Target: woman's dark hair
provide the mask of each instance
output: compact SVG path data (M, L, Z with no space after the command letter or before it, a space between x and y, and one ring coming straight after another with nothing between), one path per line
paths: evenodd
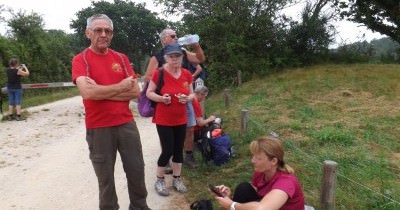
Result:
M13 58L11 60L10 58L9 65L10 67L14 67L18 65L19 61L17 60L19 59Z

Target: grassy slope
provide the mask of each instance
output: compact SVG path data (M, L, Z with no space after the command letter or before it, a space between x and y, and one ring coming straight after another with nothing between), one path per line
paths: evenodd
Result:
M320 180L322 175L322 161L327 160L337 161L339 168L336 191L336 209L399 209L400 205L381 196L382 194L400 202L400 131L399 127L400 121L400 65L324 65L309 68L293 69L256 79L232 90L232 100L230 108L224 108L223 93L213 94L207 101L207 113L219 113L223 116L225 131L231 135L237 156L231 163L219 168L203 164L199 169L191 170L185 168L184 175L190 183L190 191L186 196L189 201L210 197L204 183L217 183L232 186L242 181L250 180L252 169L247 144L256 137L275 131L285 143L286 162L293 166L303 186L308 204L319 207ZM249 132L243 136L239 136L240 124L240 111L243 107L249 110Z

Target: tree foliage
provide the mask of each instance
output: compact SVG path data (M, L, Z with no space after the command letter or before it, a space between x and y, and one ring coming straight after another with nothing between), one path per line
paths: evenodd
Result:
M394 40L400 43L400 33L399 29L400 25L400 4L399 0L335 0L336 4L341 11L341 16L355 22L360 23L372 30L386 35L390 37Z
M70 40L64 32L60 31L45 31L42 17L36 13L33 12L29 14L22 11L14 13L11 10L12 18L6 22L10 28L8 39L4 38L0 41L5 48L3 49L2 62L4 66L8 66L8 59L15 57L19 59L21 63L25 63L31 71L30 77L24 78L30 82L47 82L66 81L70 80L69 73L72 56Z
M308 2L301 12L301 21L299 22L295 21L290 24L292 24L289 30L288 37L288 44L293 52L293 62L305 65L310 65L319 62L324 55L327 54L329 44L333 42L333 38L335 31L334 27L328 21L333 18L334 14L322 13L321 10L331 2L328 0L320 0L313 4Z
M5 84L6 80L5 67L7 64L9 59L8 55L11 54L11 49L13 48L12 44L9 40L4 37L0 36L0 64L4 64L2 65L0 65L0 87L1 87Z
M182 20L183 24L180 33L198 33L201 38L201 42L206 52L208 67L208 85L212 88L230 86L237 83L237 71L241 70L244 81L256 76L270 72L278 68L311 63L317 53L321 53L322 49L327 49L332 34L328 33L327 24L328 19L320 16L321 10L309 10L303 17L303 22L294 21L280 12L295 0L221 0L217 1L209 0L158 0L157 2L163 4L166 8L167 13L173 14L178 12L183 14ZM319 0L322 2L326 4L327 0Z
M72 21L71 26L78 34L78 39L83 47L86 47L90 44L84 34L86 27L86 22L87 18L95 14L103 13L110 17L113 21L114 29L114 35L111 47L126 54L134 64L136 70L143 72L142 70L146 62L146 56L150 55L158 43L159 45L158 33L167 26L166 22L156 16L157 14L146 9L144 4L136 4L130 1L118 0L114 0L114 3L102 1L98 2L92 2L91 6L83 9L77 13L77 19Z
M259 72L261 66L268 66L275 62L279 62L285 59L281 55L271 53L276 46L282 43L280 34L284 34L280 27L277 27L278 22L277 13L288 1L284 0L260 1L228 0L213 1L211 0L189 0L165 1L161 0L157 2L164 4L167 8L167 12L172 14L178 12L183 14L183 27L179 33L195 33L199 34L206 53L208 65L208 83L211 88L218 86L230 86L237 83L236 79L237 71L242 70L244 78L249 78L257 72Z
M399 58L399 49L400 45L396 42L389 38L382 38L380 39L375 39L370 42L365 41L353 43L341 46L336 49L332 50L330 58L333 63L398 63L400 59Z

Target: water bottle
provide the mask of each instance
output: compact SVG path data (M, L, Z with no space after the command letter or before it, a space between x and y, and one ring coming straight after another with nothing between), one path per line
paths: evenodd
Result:
M183 46L184 45L189 45L194 44L199 42L199 36L196 34L192 34L194 35L188 34L190 35L185 35L184 37L180 37L177 41L179 45Z

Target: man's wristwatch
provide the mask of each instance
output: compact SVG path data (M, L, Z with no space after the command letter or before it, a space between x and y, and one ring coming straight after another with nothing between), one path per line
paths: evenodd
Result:
M235 206L236 202L232 202L232 204L230 206L230 210L235 210Z

